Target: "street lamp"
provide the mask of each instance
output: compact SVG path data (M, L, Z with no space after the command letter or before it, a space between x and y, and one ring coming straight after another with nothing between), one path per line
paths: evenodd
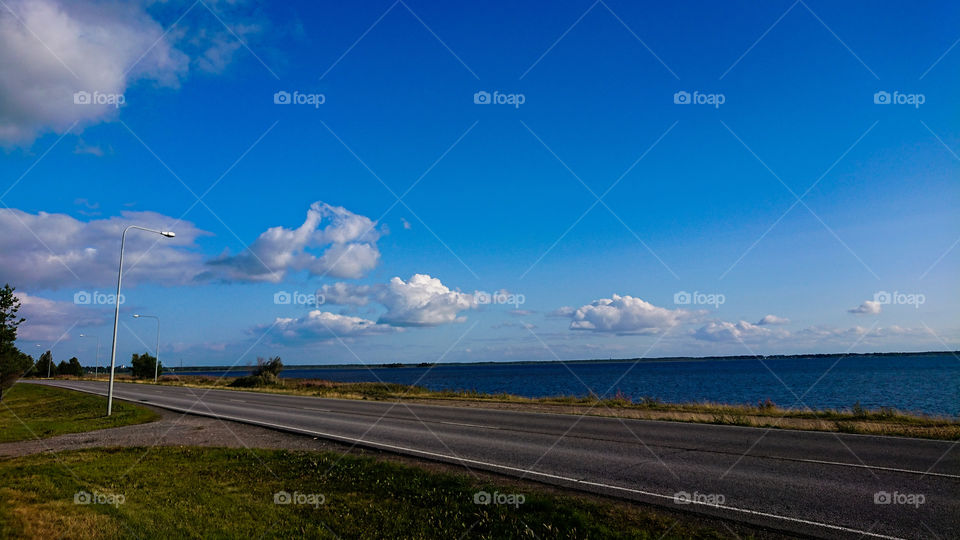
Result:
M85 334L80 334L80 337L93 338L95 337L97 340L97 349L95 369L95 379L98 378L98 371L100 360L99 361L100 351L100 339L99 335L97 336L93 336Z
M159 356L160 318L156 316L148 315L134 314L133 317L136 318L154 318L157 322L157 341L155 363L155 375L154 382L156 383L158 378Z
M121 287L123 268L123 256L125 237L128 230L133 229L137 229L158 234L170 238L175 237L175 233L167 231L160 231L132 225L124 229L121 238L121 245L118 274L117 291L115 299L115 316L112 339L110 372L108 390L108 395L107 416L110 416L112 412L112 403L115 373L115 366L117 335L119 320L119 309L121 293Z

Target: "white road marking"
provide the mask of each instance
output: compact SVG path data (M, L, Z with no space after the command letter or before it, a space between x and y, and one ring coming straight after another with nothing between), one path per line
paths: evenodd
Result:
M454 422L444 421L439 421L435 423L443 424L470 427L480 428L487 429L496 429L498 430L502 428L492 426L480 425L474 424Z

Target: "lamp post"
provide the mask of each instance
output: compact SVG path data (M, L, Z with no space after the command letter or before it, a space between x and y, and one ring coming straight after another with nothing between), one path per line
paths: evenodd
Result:
M100 360L99 361L100 353L100 339L99 335L97 336L93 336L85 334L80 334L80 337L91 338L97 338L97 348L95 368L95 379L98 378L98 371Z
M157 320L157 341L155 363L155 373L154 382L156 383L158 378L159 356L160 318L156 316L148 315L134 314L133 317L136 318L151 318Z
M132 225L124 229L121 238L121 245L119 263L117 287L117 293L115 299L115 317L112 337L111 358L108 392L107 417L112 414L112 403L115 373L116 346L117 342L117 333L119 321L119 309L121 293L121 287L123 268L123 256L125 237L128 230L133 229L137 229L158 234L170 238L175 237L175 233L168 231L160 231Z

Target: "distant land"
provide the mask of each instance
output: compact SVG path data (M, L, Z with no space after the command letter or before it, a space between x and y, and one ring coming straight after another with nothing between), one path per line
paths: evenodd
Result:
M507 365L617 363L640 362L687 362L760 359L771 360L806 358L881 357L916 356L960 356L960 351L923 351L919 352L883 352L861 353L830 353L779 355L740 355L691 357L677 356L641 358L560 360L503 361L423 363L337 364L286 364L285 369L341 369L370 368L421 368L439 365L450 366ZM176 373L199 371L247 371L251 366L250 364L230 366L164 366L165 371Z

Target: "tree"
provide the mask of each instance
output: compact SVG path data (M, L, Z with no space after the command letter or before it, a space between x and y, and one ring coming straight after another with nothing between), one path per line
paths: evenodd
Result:
M141 355L133 353L131 363L131 369L133 377L138 378L153 378L155 373L155 368L158 374L163 372L162 363L158 367L156 358L148 353Z
M62 360L56 365L56 370L58 375L67 375L71 373L69 373L70 367L67 361Z
M40 377L55 376L57 373L57 367L53 360L52 353L50 350L45 351L37 361L35 367L35 376Z
M79 377L83 376L85 371L78 358L72 357L69 361L69 365L68 369L65 373Z
M13 347L4 352L0 352L0 402L3 398L4 390L11 387L25 372L33 366L33 359L29 356Z
M0 291L0 400L2 400L4 390L11 387L33 364L33 359L16 348L15 343L17 336L17 328L25 319L16 315L22 302L13 294L15 289L6 283Z
M0 291L0 353L4 353L15 349L14 343L17 337L17 327L26 320L17 315L21 303L19 299L13 294L15 289L7 283Z

